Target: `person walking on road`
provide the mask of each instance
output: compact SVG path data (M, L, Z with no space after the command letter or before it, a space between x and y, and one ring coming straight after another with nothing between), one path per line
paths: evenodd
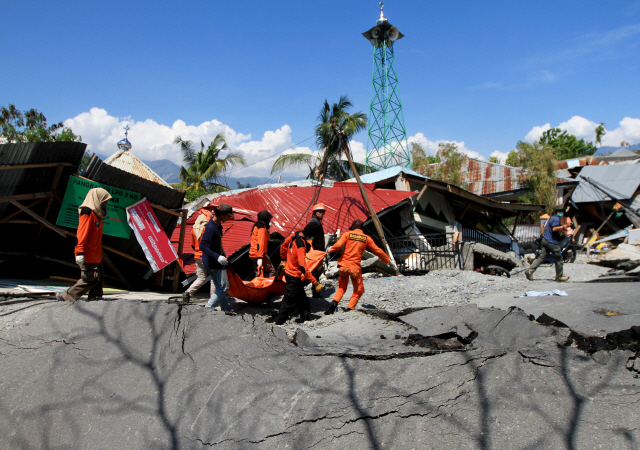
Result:
M267 251L269 239L269 234L270 222L273 216L268 210L263 210L258 213L257 220L254 225L251 232L251 244L249 253L249 257L253 263L256 271L256 276L269 278L275 276L275 271Z
M362 230L363 222L359 220L355 220L349 228L350 232L344 233L337 242L333 245L329 251L331 253L337 252L344 247L344 251L338 262L339 274L338 288L329 307L325 312L325 315L333 314L336 310L339 303L344 295L348 285L349 279L351 279L353 287L353 293L350 299L347 310L354 310L361 296L365 293L362 275L361 261L364 251L368 250L386 263L390 262L390 257L374 243L372 238L364 234Z
M541 243L541 250L540 254L525 273L527 279L533 282L533 275L535 271L547 258L550 253L553 257L555 262L556 277L556 281L563 282L568 280L569 276L563 276L563 258L561 252L560 242L562 239L561 232L569 226L562 225L560 218L564 215L564 207L560 205L554 207L554 212L545 225L543 237Z
M202 262L207 269L209 275L215 286L215 291L205 306L212 309L218 306L227 314L231 314L230 308L227 302L226 297L229 287L228 276L226 270L228 263L222 244L222 223L234 219L232 207L226 203L220 203L214 210L214 216L206 225L200 244L200 248L202 251Z
M296 231L288 246L285 268L285 291L278 315L275 321L276 325L282 325L288 320L293 309L298 309L302 321L308 320L310 316L310 302L304 290L304 285L305 281L311 282L313 286L312 291L321 290L322 286L307 268L306 255L309 245L307 241L314 238L311 236L307 237L306 232L311 231L306 228L302 231Z
M211 212L205 209L201 209L198 217L191 231L191 245L194 252L194 256L196 263L196 279L186 291L182 295L184 302L189 302L192 296L205 284L208 273L206 266L202 263L202 251L200 248L200 242L203 236L206 224L211 220L212 216ZM210 282L210 295L213 295L215 291L215 285L212 279Z
M113 198L104 188L92 188L87 194L79 209L79 222L77 233L75 252L76 262L81 270L81 278L75 285L61 293L56 294L56 298L61 301L75 301L87 292L89 301L103 297L102 240L103 234L103 222L106 218L108 201Z

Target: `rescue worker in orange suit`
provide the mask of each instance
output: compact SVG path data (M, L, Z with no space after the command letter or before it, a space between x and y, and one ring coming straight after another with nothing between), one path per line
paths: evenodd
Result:
M58 301L75 301L87 292L89 301L103 297L102 241L103 233L103 225L107 212L107 202L113 198L104 188L93 188L87 194L83 202L78 209L79 213L79 222L75 249L76 261L81 270L81 279L73 286L61 293L55 294Z
M288 244L287 251L285 269L285 291L278 315L275 322L278 326L284 324L289 318L292 311L296 308L300 315L300 319L304 321L308 320L310 316L310 303L304 290L304 285L305 281L311 282L313 286L313 290L320 290L322 287L312 273L307 269L306 254L310 248L310 242L314 237L307 237L306 232L311 231L306 228L302 231L297 231Z
M309 233L308 237L312 237L312 247L314 250L325 251L325 235L322 223L323 218L325 214L325 208L322 203L318 203L312 207L312 217L305 228ZM319 278L324 270L324 263L318 265L316 269L314 269L313 274L315 278ZM319 298L320 294L313 289L312 297Z
M254 225L251 232L251 245L249 253L249 257L254 264L254 268L258 277L264 277L269 278L275 276L275 270L267 253L269 238L269 234L270 222L273 216L269 211L263 210L258 213L257 220Z
M197 218L191 231L191 245L194 252L194 256L196 263L196 279L186 291L182 295L184 302L189 302L192 296L205 284L208 274L208 270L202 262L202 251L200 248L200 244L206 225L212 217L211 211L204 209L200 209L200 214ZM215 285L212 279L210 282L210 295L213 295L215 291Z
M353 293L350 299L347 310L354 310L359 300L365 292L362 275L361 262L362 256L365 250L370 251L386 263L390 262L390 257L374 243L372 238L364 234L362 230L363 222L359 220L355 220L349 228L350 232L344 233L336 243L331 248L328 252L333 253L344 247L344 251L338 262L339 274L338 288L331 304L324 314L329 315L334 313L346 290L348 285L349 279L351 279L353 287Z

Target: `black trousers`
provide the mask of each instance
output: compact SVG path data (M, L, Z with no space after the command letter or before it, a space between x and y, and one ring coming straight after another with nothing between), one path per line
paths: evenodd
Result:
M310 314L310 302L304 290L303 282L300 278L285 274L285 290L278 316L279 319L285 320L289 318L293 310L297 309L302 319L307 319Z

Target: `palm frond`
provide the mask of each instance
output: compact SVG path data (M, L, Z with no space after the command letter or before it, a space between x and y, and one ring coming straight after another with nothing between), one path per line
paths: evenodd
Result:
M314 163L315 156L311 154L295 153L293 154L287 154L281 155L277 158L272 167L271 174L278 172L287 168L297 167L301 165L307 165L311 167Z
M181 136L177 136L174 140L174 144L180 145L180 149L183 155L183 160L188 166L192 166L195 162L196 158L196 153L191 140L182 140Z

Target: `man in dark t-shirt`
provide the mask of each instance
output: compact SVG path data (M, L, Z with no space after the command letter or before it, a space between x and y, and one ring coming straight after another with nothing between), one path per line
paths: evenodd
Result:
M563 276L563 260L561 250L560 242L562 238L560 234L563 231L564 227L561 223L560 217L564 216L564 207L561 205L554 207L554 212L545 225L544 232L541 244L541 251L539 257L531 264L530 269L524 272L528 280L532 281L535 270L546 260L549 253L553 255L555 263L556 275L556 281L566 281L570 278L567 276Z

